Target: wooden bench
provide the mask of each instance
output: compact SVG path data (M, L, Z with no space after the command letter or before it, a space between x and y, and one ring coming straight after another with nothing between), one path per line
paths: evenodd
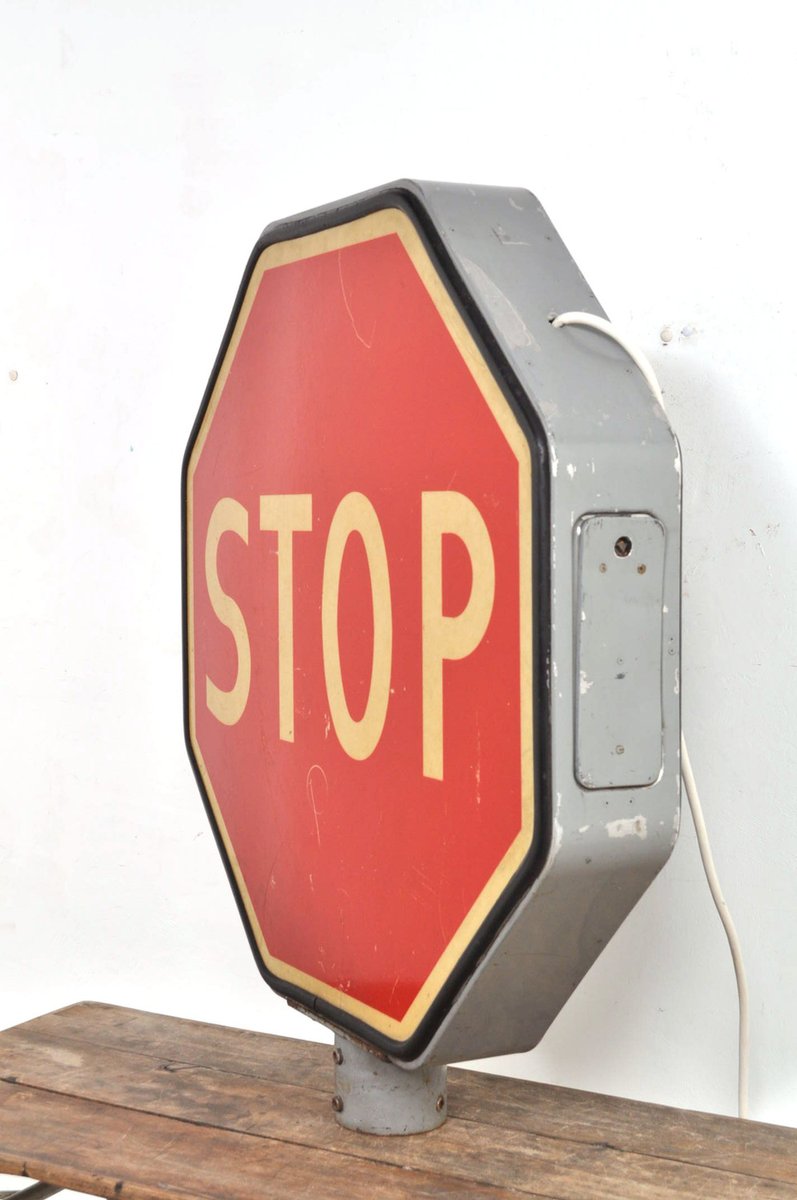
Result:
M664 1200L673 1196L723 1200L797 1198L797 1130L679 1110L458 1069L449 1072L449 1121L434 1133L402 1138L374 1138L339 1128L331 1109L333 1070L331 1047L86 1002L44 1016L0 1034L0 1171L53 1185L28 1191L42 1199L60 1187L121 1200L258 1200L309 1197L319 1200L390 1200L395 1197L569 1200Z

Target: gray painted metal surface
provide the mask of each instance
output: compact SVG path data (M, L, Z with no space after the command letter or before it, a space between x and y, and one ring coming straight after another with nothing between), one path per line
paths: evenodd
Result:
M575 309L606 316L536 197L524 190L404 181L394 186L419 199L542 423L550 467L551 651L537 704L548 705L552 757L550 779L551 838L544 866L467 979L425 1050L404 1070L529 1049L537 1044L578 983L667 860L677 835L680 811L680 453L665 414L623 349L606 336L590 329L552 327L554 315ZM612 628L605 637L637 660L633 685L639 705L621 702L624 752L633 771L612 773L601 763L594 715L579 707L579 654L599 663L602 640L580 634L577 529L586 518L614 513L634 520L646 513L656 566L644 588L644 619L623 629L605 606ZM618 575L618 603L626 613L632 603L622 592ZM583 744L576 753L577 714L581 712ZM654 727L660 730L658 755L652 748ZM594 597L589 600L593 620L599 619ZM655 527L663 534L654 551ZM651 645L655 625L659 648Z
M338 1035L335 1041L335 1093L333 1105L338 1123L357 1132L386 1135L404 1135L429 1131L443 1124L447 1116L446 1066L423 1065L413 1070L403 1069L345 1037Z
M575 609L576 638L574 684L576 712L575 774L580 786L591 789L646 786L655 782L662 768L662 634L665 533L661 523L647 514L607 514L582 517L575 529L577 571Z

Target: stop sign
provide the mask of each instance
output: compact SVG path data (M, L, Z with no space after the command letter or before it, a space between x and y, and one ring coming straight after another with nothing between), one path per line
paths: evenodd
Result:
M532 540L533 440L412 214L396 202L343 223L257 246L187 452L185 469L187 721L190 748L261 968L275 989L380 1044L409 1055L430 1035L517 889L527 885L536 847L533 688Z
M596 331L572 323L601 308L539 202L526 190L404 181L269 227L253 252L185 457L183 470L185 726L189 752L259 967L276 991L340 1032L362 1039L406 1071L533 1047L666 860L677 836L680 792L680 457L672 429L625 351Z

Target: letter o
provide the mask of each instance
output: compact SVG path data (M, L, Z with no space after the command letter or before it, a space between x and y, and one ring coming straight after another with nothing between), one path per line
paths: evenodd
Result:
M384 539L378 517L372 504L362 493L350 492L340 501L330 525L324 560L322 595L322 638L324 670L332 723L341 746L351 758L362 761L371 755L379 742L385 722L389 698L392 667L392 611L389 573ZM371 677L365 711L359 721L352 718L345 695L341 669L338 622L340 577L344 553L349 538L353 532L359 533L364 544L369 570L373 616L373 645Z

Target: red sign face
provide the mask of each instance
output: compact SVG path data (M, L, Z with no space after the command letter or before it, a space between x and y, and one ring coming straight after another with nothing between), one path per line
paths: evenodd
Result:
M412 1037L469 949L530 849L533 833L531 456L527 439L408 216L388 208L343 225L267 246L257 260L186 463L186 623L189 744L267 976L276 985L396 1043Z

